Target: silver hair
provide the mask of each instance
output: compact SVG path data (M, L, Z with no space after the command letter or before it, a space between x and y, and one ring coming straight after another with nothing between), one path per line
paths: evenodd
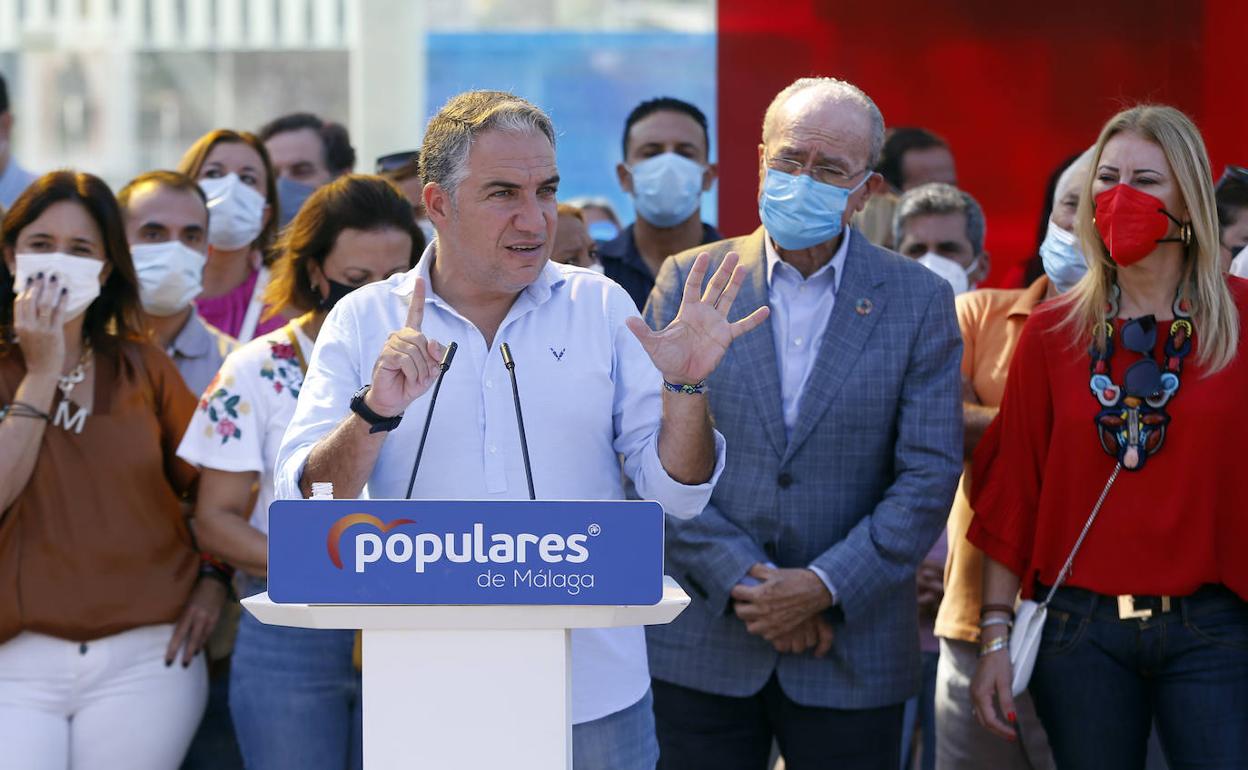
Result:
M1054 188L1054 205L1061 199L1063 190L1072 182L1082 186L1082 179L1076 181L1074 178L1076 174L1086 175L1090 170L1090 165L1095 153L1094 145L1086 150L1068 166L1062 171Z
M462 92L448 100L428 124L420 150L419 171L423 183L437 183L454 199L454 191L468 174L468 156L473 141L484 132L493 130L517 134L540 133L546 137L554 148L556 141L553 123L541 109L524 99L508 92L484 90Z
M903 228L909 219L916 216L961 213L966 215L966 233L974 255L982 254L986 235L986 223L982 208L971 195L949 184L934 182L921 185L906 192L899 198L893 217L894 244L901 245Z
M829 99L847 101L858 105L865 110L871 123L871 131L868 167L873 169L878 165L884 142L884 123L882 115L875 102L860 89L849 82L829 77L807 77L798 79L778 93L767 108L763 122L762 137L765 145L773 134L780 110L790 97L812 88L817 88L825 92Z

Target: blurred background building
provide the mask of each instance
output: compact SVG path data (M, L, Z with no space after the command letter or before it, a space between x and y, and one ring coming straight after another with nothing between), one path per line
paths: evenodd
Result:
M0 70L8 78L16 124L14 145L23 164L36 172L67 165L97 173L115 186L146 169L172 167L195 139L216 126L255 130L275 116L305 110L348 124L360 159L358 170L371 171L376 156L419 146L425 121L449 96L467 88L496 88L514 91L547 109L559 130L561 197L608 196L625 222L632 219L631 201L614 183L624 119L634 105L657 94L675 96L699 105L710 117L715 136L715 0L79 0L0 0ZM702 218L716 222L715 195L705 200Z

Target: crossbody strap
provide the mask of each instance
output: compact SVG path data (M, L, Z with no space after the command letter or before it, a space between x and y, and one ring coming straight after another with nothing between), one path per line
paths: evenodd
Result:
M1120 461L1115 466L1106 483L1104 488L1053 585L1049 590L1041 606L1047 606L1057 591L1068 577L1072 567L1073 561L1082 545L1110 490L1118 477L1123 466Z
M298 321L291 321L285 328L286 334L296 356L297 362L303 375L307 375L307 362L297 335L294 330L293 325Z

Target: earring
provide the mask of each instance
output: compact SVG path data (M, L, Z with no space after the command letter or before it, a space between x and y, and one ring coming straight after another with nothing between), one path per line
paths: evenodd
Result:
M1184 246L1190 246L1193 239L1193 228L1191 222L1185 222L1180 229L1180 238Z

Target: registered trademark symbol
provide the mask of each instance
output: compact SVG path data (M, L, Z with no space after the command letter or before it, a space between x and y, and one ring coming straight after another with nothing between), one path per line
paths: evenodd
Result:
M595 537L599 535L602 531L600 525L596 523L594 523L588 526L588 534Z

